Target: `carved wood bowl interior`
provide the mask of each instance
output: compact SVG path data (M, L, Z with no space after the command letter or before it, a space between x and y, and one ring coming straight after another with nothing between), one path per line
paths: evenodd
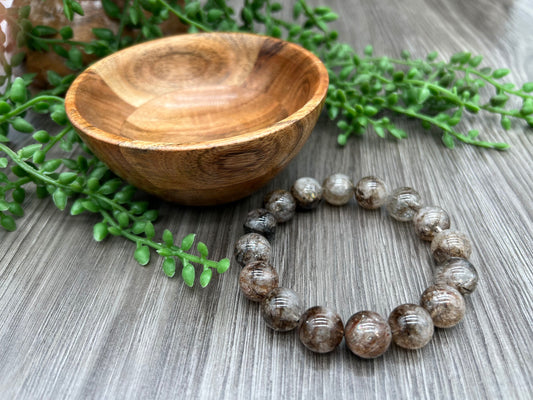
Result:
M190 205L210 205L228 202L247 196L271 180L300 150L311 133L324 103L328 85L328 71L316 56L299 46L281 40L259 35L235 33L207 33L174 36L145 43L120 51L96 63L81 74L70 87L66 97L66 111L72 123L89 148L119 176L147 192L167 200Z

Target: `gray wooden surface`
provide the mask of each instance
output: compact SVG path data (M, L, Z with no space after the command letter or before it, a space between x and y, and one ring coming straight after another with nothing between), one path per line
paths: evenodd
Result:
M26 200L27 214L16 233L0 232L0 399L118 398L137 399L158 398L261 398L465 398L531 398L533 391L532 319L533 293L533 191L533 131L518 123L508 134L502 131L496 118L487 117L475 122L485 138L509 142L513 147L506 153L461 146L452 151L445 149L439 139L409 121L401 122L411 137L406 141L382 140L372 134L350 141L344 149L336 147L336 126L323 117L302 152L271 184L251 197L227 206L197 209L161 203L160 233L167 226L180 238L191 231L208 244L214 258L229 257L247 211L259 206L266 191L276 188L288 188L297 177L313 176L321 180L334 171L348 174L355 180L372 173L382 177L393 187L409 184L418 190L427 204L439 204L451 213L453 226L472 237L474 251L471 259L481 276L478 290L467 301L467 316L457 327L438 331L428 346L415 352L393 347L380 359L365 361L352 356L343 345L330 355L315 355L301 346L295 333L276 334L263 325L257 306L240 296L237 280L239 269L235 264L225 275L215 277L208 289L186 287L180 279L166 279L157 261L143 269L132 259L133 245L116 237L97 244L92 238L93 217L59 212L49 200L41 201L31 194ZM274 262L279 268L282 283L302 295L306 306L321 304L336 308L345 321L357 310L371 309L386 315L398 304L416 301L433 277L429 246L416 238L410 225L391 221L384 211L365 212L352 203L342 209L324 205L314 213L299 214L295 220L281 227L274 244ZM511 80L517 83L533 80L533 5L531 0L335 1L327 2L342 16L338 24L341 38L360 50L370 42L378 53L397 57L403 48L422 58L433 49L447 57L457 51L466 50L485 55L485 65L512 68Z

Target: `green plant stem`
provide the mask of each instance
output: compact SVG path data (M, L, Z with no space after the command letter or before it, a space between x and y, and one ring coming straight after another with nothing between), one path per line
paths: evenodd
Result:
M205 32L211 32L212 30L208 27L201 23L193 20L191 19L185 14L177 10L165 1L163 0L158 0L158 2L176 16L183 22L187 24Z
M49 95L45 95L43 96L38 96L33 98L25 103L21 105L9 112L5 114L0 116L0 123L4 122L12 117L20 114L34 105L40 102L48 102L52 101L57 102L64 103L64 99L61 97Z

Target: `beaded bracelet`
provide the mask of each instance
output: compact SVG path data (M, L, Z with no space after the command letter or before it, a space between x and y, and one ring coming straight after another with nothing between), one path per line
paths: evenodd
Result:
M234 255L237 262L243 267L239 277L240 288L245 297L255 302L260 302L263 319L269 327L277 331L290 331L297 327L300 340L310 350L320 353L332 352L345 338L346 345L356 355L363 358L374 358L383 354L389 347L392 339L396 345L408 349L420 349L430 341L434 333L434 327L445 328L454 326L463 318L465 311L464 296L474 291L478 280L477 271L468 260L471 253L471 241L463 234L450 228L450 217L442 208L435 206L422 206L419 193L408 187L401 187L388 193L385 183L379 178L372 176L363 178L354 186L349 177L343 174L334 174L325 179L322 186L316 179L307 177L298 179L289 191L277 190L267 194L264 200L264 207L250 212L244 224L245 235L239 238L235 245ZM350 317L344 327L341 317L333 310L320 306L311 307L304 312L299 296L289 288L279 287L279 279L276 269L270 264L271 252L270 242L274 237L276 226L289 220L295 215L296 209L311 210L317 208L323 199L335 206L346 205L354 195L358 204L365 209L373 210L385 206L390 216L399 221L413 221L415 232L422 240L431 241L431 251L437 264L434 283L423 292L419 304L402 304L394 309L387 320L374 311L360 311Z

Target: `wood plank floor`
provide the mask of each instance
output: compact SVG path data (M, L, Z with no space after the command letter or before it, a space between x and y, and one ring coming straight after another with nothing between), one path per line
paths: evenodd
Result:
M508 142L512 147L505 153L459 145L454 151L445 148L438 137L409 121L400 122L410 136L405 141L381 140L372 133L349 141L344 149L336 145L337 126L322 116L306 146L286 170L253 196L226 206L199 209L160 203L161 216L156 228L170 228L178 238L194 231L209 246L213 258L229 257L248 211L259 206L265 193L276 188L289 188L296 178L309 175L321 180L333 172L344 172L356 180L370 174L381 176L392 187L408 185L418 190L426 204L438 204L450 212L453 227L467 234L473 241L472 262L481 274L478 290L468 298L466 318L450 330L437 329L433 339L423 350L407 351L394 346L379 360L362 360L349 353L343 345L328 355L316 355L302 347L295 333L277 334L265 327L257 306L239 294L237 264L222 276L215 276L208 289L186 287L180 279L166 279L157 260L144 268L135 264L132 244L116 237L97 244L92 238L92 225L97 221L89 215L73 217L58 211L50 200L41 201L31 194L24 202L28 211L15 234L0 231L0 399L120 398L229 399L350 398L529 399L533 392L532 311L533 303L533 130L518 123L506 134L492 116L471 122L486 139ZM392 221L385 211L365 212L353 202L341 209L323 204L316 212L301 214L280 228L273 246L273 262L279 269L281 283L300 293L306 306L320 304L335 308L345 321L357 310L372 309L386 316L398 304L418 301L419 295L433 279L429 245L416 238L410 225ZM429 0L395 1L332 0L327 3L342 16L337 23L340 38L361 51L370 42L378 55L398 56L403 48L420 58L435 49L445 57L462 50L485 55L484 65L511 68L510 82L521 83L533 80L533 3L529 0Z

